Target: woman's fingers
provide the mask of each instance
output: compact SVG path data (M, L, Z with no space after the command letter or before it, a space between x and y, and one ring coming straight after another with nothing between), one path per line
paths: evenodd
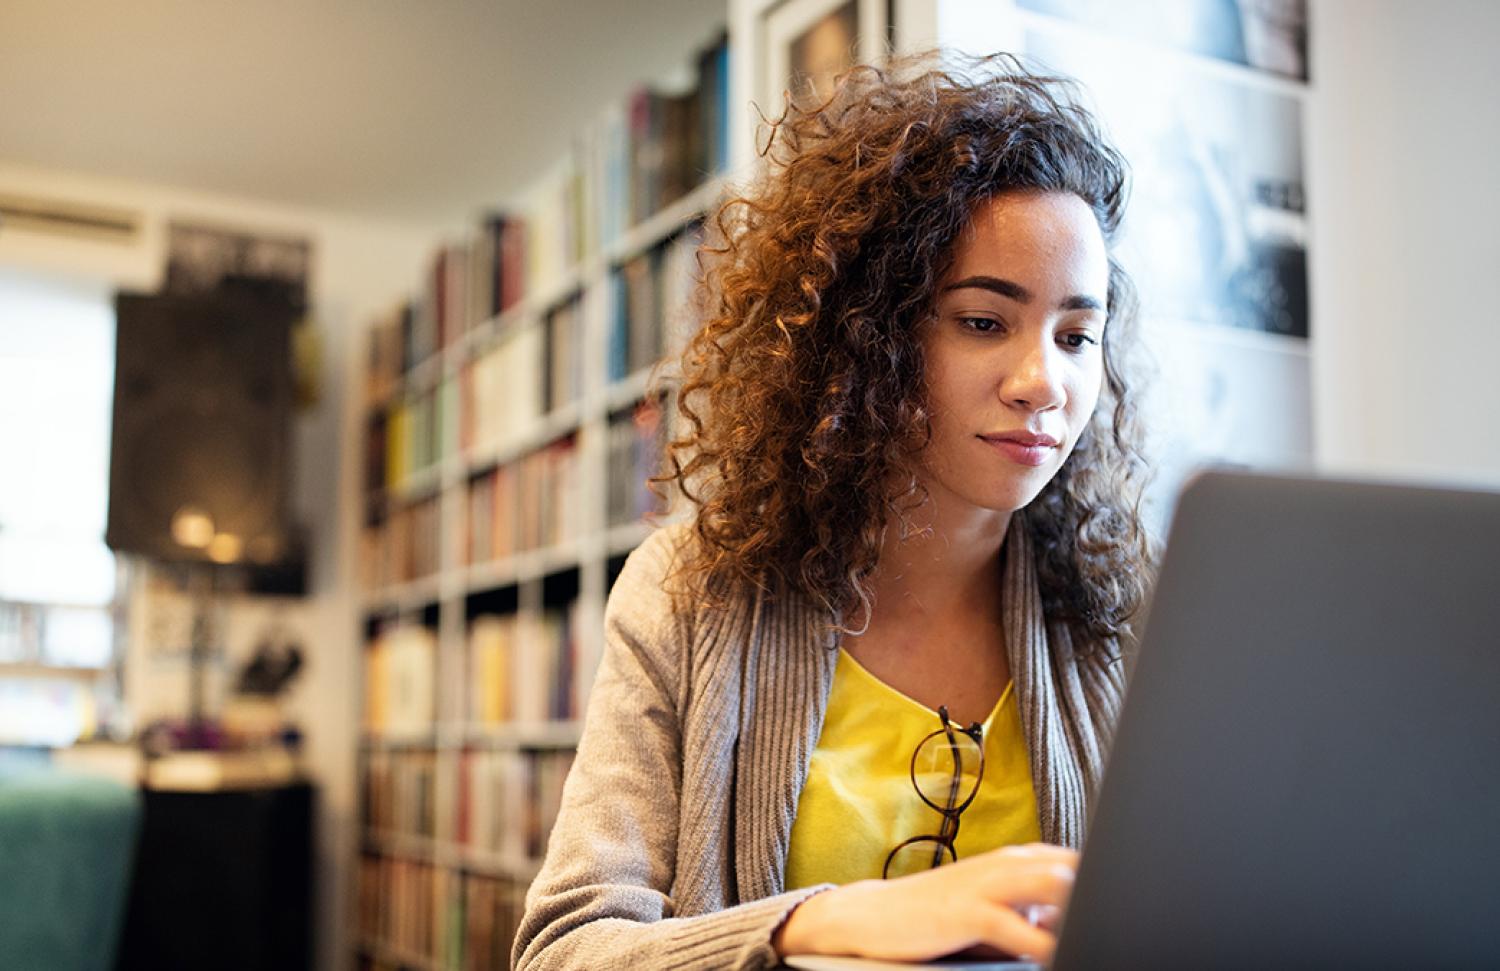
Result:
M1033 843L1003 847L975 857L976 860L989 856L1001 856L1051 862L1063 863L1076 868L1080 855L1077 850L1050 844Z
M1047 930L1034 926L1009 906L986 907L979 911L977 933L983 942L1018 956L1044 961L1049 960L1055 947L1055 936Z
M1055 935L1060 926L1062 914L1062 908L1054 905L1038 905L1030 909L1032 913L1028 914L1028 921L1050 932Z
M1074 866L1061 860L1036 859L1022 861L1012 860L988 873L982 887L984 895L993 902L1015 905L1046 904L1060 909L1065 905L1072 891L1076 872Z

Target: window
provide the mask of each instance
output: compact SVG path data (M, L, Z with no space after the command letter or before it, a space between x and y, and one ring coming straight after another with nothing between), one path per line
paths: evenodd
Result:
M113 671L117 650L119 576L114 556L103 542L107 508L115 326L111 292L105 288L0 269L0 700L0 743L63 745L91 731L98 702L119 697Z

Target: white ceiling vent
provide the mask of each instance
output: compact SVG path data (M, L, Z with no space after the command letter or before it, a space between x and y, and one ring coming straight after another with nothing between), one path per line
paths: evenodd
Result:
M13 195L0 192L0 235L12 230L92 239L128 245L136 242L142 221L140 214L132 211L59 200Z

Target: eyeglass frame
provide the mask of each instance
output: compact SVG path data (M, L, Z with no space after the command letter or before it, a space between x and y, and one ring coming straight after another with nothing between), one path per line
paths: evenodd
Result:
M978 721L965 728L957 727L949 720L947 706L940 706L937 713L943 727L924 736L914 749L910 762L909 773L914 788L923 802L944 817L938 835L920 835L909 838L896 845L888 854L882 869L882 879L887 879L892 861L903 848L921 842L934 842L940 849L934 852L933 869L941 865L941 850L946 850L952 863L959 859L954 844L959 826L959 817L972 803L981 787L985 765L983 728ZM922 790L916 779L916 761L921 750L932 739L940 735L945 736L953 750L957 751L956 733L962 733L975 742L978 749L978 764L973 789L961 805L949 807L941 807L932 802ZM950 793L956 794L963 777L962 758L955 758Z

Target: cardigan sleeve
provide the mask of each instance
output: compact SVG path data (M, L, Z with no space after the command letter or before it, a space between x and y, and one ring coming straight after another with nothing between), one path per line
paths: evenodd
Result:
M630 556L610 595L606 611L604 652L589 702L577 755L564 787L561 806L542 869L529 890L511 958L518 971L614 968L757 969L777 964L770 938L794 907L820 888L789 892L703 915L676 917L671 894L676 865L682 779L681 703L687 686L691 619L673 609L672 596L664 590L673 555L672 529L662 529Z

